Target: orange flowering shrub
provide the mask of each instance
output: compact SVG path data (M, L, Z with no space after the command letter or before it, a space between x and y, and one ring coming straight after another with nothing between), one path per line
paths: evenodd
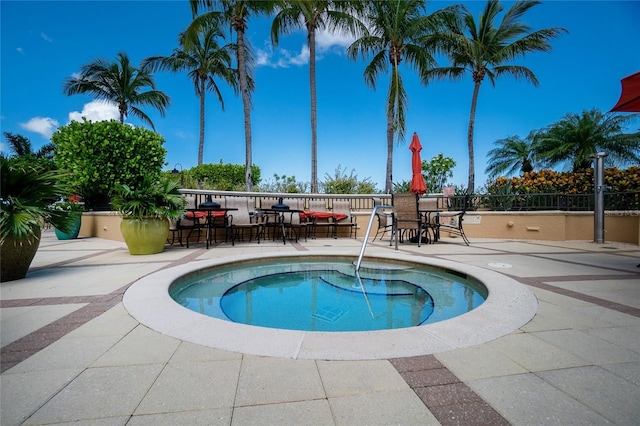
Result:
M545 193L585 194L594 192L594 184L593 169L586 169L580 172L557 172L550 170L545 170L529 172L520 177L506 178L501 176L488 186L487 192L495 194L502 193L510 186L510 192L516 194ZM604 184L609 187L605 192L633 192L640 191L640 167L634 166L624 170L609 168L604 170Z

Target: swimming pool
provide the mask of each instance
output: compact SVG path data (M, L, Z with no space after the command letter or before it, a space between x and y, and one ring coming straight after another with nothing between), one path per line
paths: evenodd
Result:
M187 309L216 318L244 324L281 329L334 332L396 329L434 323L466 313L483 303L487 295L486 287L474 280L436 268L408 263L388 262L365 262L357 275L352 261L287 259L268 262L258 261L223 267L174 283L170 290L171 297Z
M484 303L467 313L451 319L423 325L398 329L354 332L314 332L260 327L236 323L207 316L188 309L175 302L169 295L169 289L173 284L208 271L254 261L259 258L269 262L291 259L353 260L355 256L347 254L344 250L326 249L321 256L310 252L294 252L278 254L246 254L194 261L150 274L133 283L123 295L123 304L128 313L140 323L162 334L184 341L219 349L253 355L300 359L348 360L383 359L432 354L487 342L510 333L530 321L537 309L537 299L524 285L498 272L464 263L403 253L388 252L364 257L365 262L394 262L424 265L454 272L461 276L472 277L486 287L488 294Z

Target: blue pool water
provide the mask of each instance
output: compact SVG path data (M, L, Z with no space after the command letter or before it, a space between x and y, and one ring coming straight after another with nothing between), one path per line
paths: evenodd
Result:
M362 331L404 328L441 321L467 312L477 307L486 299L486 289L475 281L452 273L424 266L382 262L364 263L357 275L351 260L304 260L288 259L266 262L253 262L219 268L201 273L173 284L170 289L171 298L189 309L213 317L234 322L264 327L314 331Z

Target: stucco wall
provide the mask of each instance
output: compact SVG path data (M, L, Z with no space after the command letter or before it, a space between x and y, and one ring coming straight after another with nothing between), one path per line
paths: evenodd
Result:
M501 212L475 211L466 213L464 224L465 233L471 238L493 238L561 241L566 240L579 240L594 241L593 212ZM635 244L640 244L640 212L606 212L604 222L605 232L604 237L606 242L621 242ZM92 212L83 214L80 236L91 236L118 241L123 241L120 229L121 216L112 212ZM364 236L370 217L370 212L354 212L358 227L357 233L358 237ZM341 229L339 237L348 237L348 229ZM374 219L372 234L377 229L377 223Z

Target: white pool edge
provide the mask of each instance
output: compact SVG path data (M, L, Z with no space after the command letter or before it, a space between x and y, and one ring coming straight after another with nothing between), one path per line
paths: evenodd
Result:
M124 294L123 303L130 315L142 324L163 334L185 341L220 349L254 355L299 359L344 360L364 360L396 358L437 353L484 343L508 334L520 328L532 319L537 309L537 300L525 285L497 272L461 263L438 259L427 259L402 253L388 253L383 255L367 256L367 258L394 260L434 266L460 272L476 278L487 287L489 294L486 301L477 308L463 315L437 323L401 329L361 332L310 332L259 327L234 323L206 316L185 308L174 301L169 294L169 288L174 281L198 270L231 263L255 260L255 255L233 256L190 263L158 271L135 282ZM297 257L344 256L343 251L316 253L287 253L261 256L261 258L272 259Z

